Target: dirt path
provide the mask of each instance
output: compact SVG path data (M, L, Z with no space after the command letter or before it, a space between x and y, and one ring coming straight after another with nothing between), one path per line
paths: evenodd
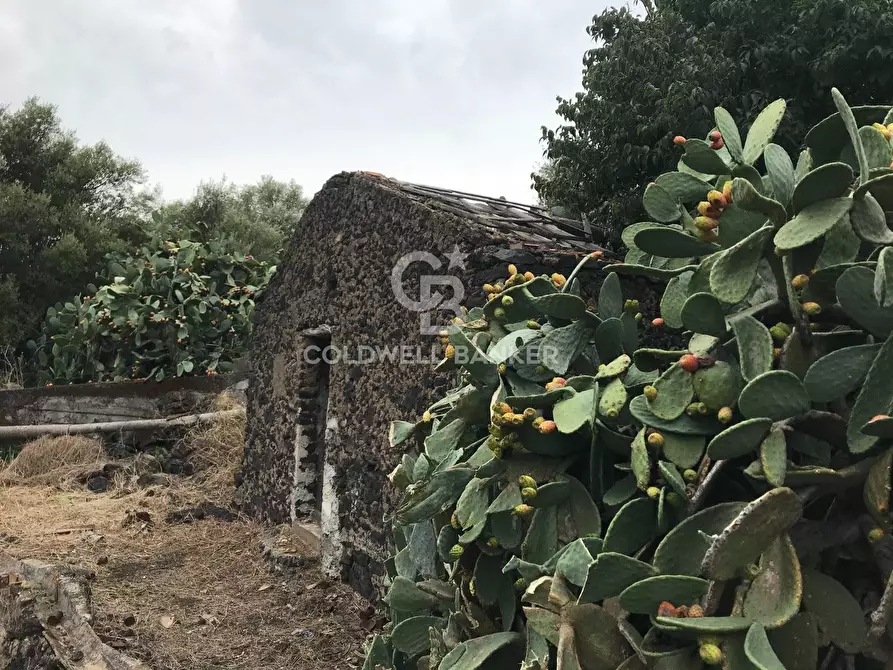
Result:
M325 581L314 564L287 573L275 572L261 553L262 527L243 520L228 522L211 519L182 523L167 523L167 513L196 504L188 485L176 483L124 494L114 492L103 494L26 486L0 486L0 550L15 557L75 564L96 571L92 587L98 635L107 643L161 670L302 668L308 670L362 667L362 644L375 614L366 602L342 585Z

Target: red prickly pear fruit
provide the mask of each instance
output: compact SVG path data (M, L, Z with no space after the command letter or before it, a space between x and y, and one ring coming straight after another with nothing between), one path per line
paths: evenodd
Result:
M676 618L676 607L671 603L667 601L660 602L657 612L657 617L667 617Z
M674 137L673 141L674 145L679 146L683 145L687 142L687 138L684 137L684 136L678 135Z
M724 140L720 139L719 140L712 142L710 146L714 150L719 150L725 147Z
M659 317L658 317L654 319L653 319L651 323L652 327L658 328L663 327L665 323L663 318Z
M733 418L733 412L731 408L727 407L723 407L718 411L717 416L718 421L723 424L727 424L731 422Z
M647 400L653 400L657 397L658 393L657 388L651 385L649 385L644 388L643 393Z
M554 433L557 429L556 423L552 420L544 420L538 427L539 432L543 434L547 434Z
M885 414L879 414L871 418L870 422L872 422L880 420L884 420L890 418L889 415Z
M718 130L713 130L709 135L709 139L714 142L717 141L721 140L723 137L722 133Z
M806 314L812 316L819 314L821 311L821 307L818 303L814 302L807 302L802 305L803 309Z
M697 357L691 354L686 354L680 357L679 362L680 367L687 372L692 373L696 372L699 367L699 362Z

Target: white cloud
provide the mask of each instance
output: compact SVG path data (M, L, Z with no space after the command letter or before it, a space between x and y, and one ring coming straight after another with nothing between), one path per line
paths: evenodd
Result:
M582 53L589 46L585 26L600 6L575 0L428 0L419 3L406 0L157 0L141 4L114 0L6 0L0 8L0 100L14 104L33 94L59 105L63 121L88 142L104 138L120 153L140 159L169 196L187 196L199 180L227 175L235 181L253 181L264 173L301 182L312 192L337 171L358 169L376 170L401 179L532 201L528 175L540 159L539 125L554 123L555 95L569 95L579 88Z

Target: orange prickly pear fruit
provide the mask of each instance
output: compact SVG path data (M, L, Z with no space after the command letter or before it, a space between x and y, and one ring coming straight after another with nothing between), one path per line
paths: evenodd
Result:
M808 315L813 316L819 314L821 311L821 307L818 303L812 302L807 302L802 305L804 312Z
M691 354L686 354L681 356L679 360L680 367L687 372L692 373L696 372L699 367L699 363L697 357Z
M710 231L714 230L718 227L719 223L716 219L705 216L698 216L695 220L695 225L699 231Z
M709 203L714 207L720 209L724 208L727 204L724 196L722 192L717 190L713 190L708 193L707 199Z
M687 140L684 136L678 135L674 137L673 141L674 145L679 146L684 145L687 141Z
M599 250L600 251L595 251L590 254L590 257L594 259L599 259L603 257L604 253L603 251Z
M517 274L518 272L517 266L513 264L509 264L507 268L509 276L513 276Z
M809 279L808 275L804 274L798 274L792 279L791 283L793 288L800 290L804 289L808 285Z
M539 432L543 434L549 434L554 432L557 430L557 426L555 422L551 420L544 420L538 427Z
M656 432L652 432L647 438L647 442L649 446L656 448L662 448L665 442L664 437L660 433Z
M724 184L722 192L725 199L727 205L732 203L732 182L730 181Z
M658 608L657 615L659 617L676 617L676 607L671 603L667 601L662 601Z
M523 276L526 281L530 281L534 279L536 277L535 276L532 272L528 271L529 272L525 272Z
M659 317L653 319L651 323L652 327L657 327L655 328L663 327L665 322L663 318Z
M564 387L567 383L565 378L559 377L555 377L551 382L547 383L545 387L547 391L551 391L560 388Z

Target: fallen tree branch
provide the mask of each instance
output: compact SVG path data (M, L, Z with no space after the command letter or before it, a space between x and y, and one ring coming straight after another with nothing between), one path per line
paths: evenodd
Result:
M171 418L72 424L48 424L13 426L0 426L0 440L9 439L29 439L47 435L65 435L103 433L113 433L121 431L132 431L151 430L179 426L185 426L209 422L220 419L244 415L244 408L197 414Z

